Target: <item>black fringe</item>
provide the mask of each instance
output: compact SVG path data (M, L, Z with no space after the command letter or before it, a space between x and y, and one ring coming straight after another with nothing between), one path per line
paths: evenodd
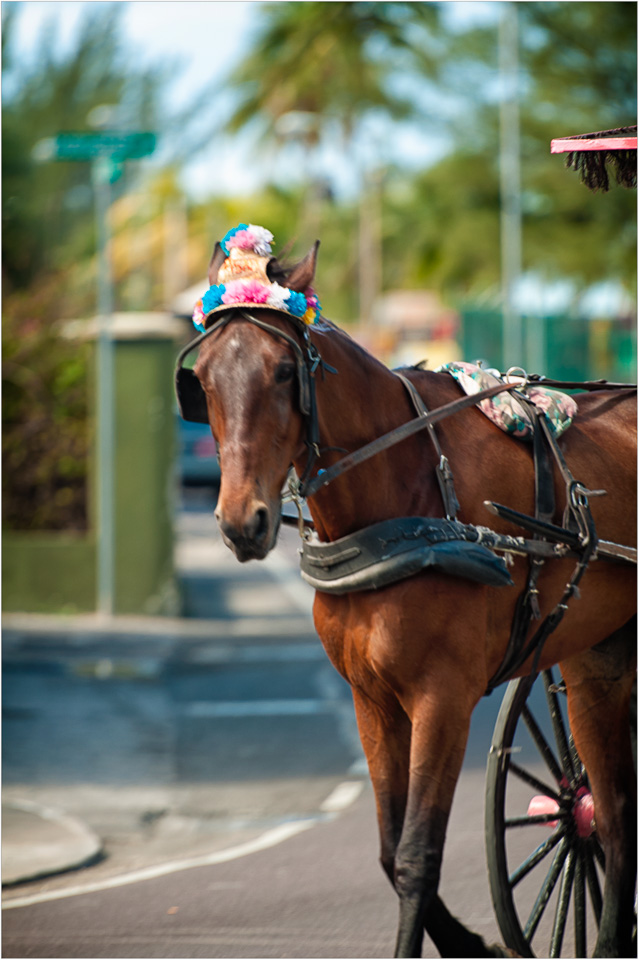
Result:
M637 156L635 150L601 150L599 151L575 151L567 154L566 166L579 172L583 183L593 191L608 191L610 185L609 168L612 172L618 185L628 188L637 188ZM581 135L569 139L588 139L625 134L636 134L637 127L633 126Z

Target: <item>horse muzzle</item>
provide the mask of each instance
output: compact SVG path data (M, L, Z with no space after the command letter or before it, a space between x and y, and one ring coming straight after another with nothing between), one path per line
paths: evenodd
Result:
M279 512L272 513L266 503L255 501L241 516L233 517L219 505L215 512L216 518L225 544L232 550L239 562L245 562L253 559L260 560L265 558L275 544L279 527Z

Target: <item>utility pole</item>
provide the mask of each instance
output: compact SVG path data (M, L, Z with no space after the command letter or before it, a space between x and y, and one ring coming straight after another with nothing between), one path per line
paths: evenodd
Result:
M109 215L111 202L111 186L112 164L107 156L98 156L92 162L92 178L94 187L97 241L97 305L98 311L97 368L97 489L99 533L97 541L97 610L103 616L111 616L114 611L115 528L114 523L115 411L115 372L114 353L115 349L112 334L113 294L111 259L111 235Z
M114 611L115 559L115 535L114 512L115 427L114 344L112 337L113 289L111 262L111 236L109 216L111 201L111 184L120 174L122 161L140 159L154 152L157 137L153 132L102 130L98 132L63 132L36 145L34 156L39 162L56 161L90 162L94 192L97 240L97 301L98 323L97 354L97 480L98 520L97 553L97 611L104 616L111 616Z
M501 207L500 227L501 241L502 333L502 355L504 367L524 364L522 329L522 320L515 304L515 287L522 270L522 235L521 212L519 87L518 76L519 69L518 46L518 16L516 3L504 2L501 8L499 27L499 69L501 84L500 113L500 185Z

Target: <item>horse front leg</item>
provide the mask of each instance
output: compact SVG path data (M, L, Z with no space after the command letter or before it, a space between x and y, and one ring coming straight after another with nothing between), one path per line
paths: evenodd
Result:
M396 863L398 846L403 833L408 799L411 739L412 727L406 714L394 696L375 691L375 699L353 687L353 698L361 741L366 755L371 779L375 794L380 842L380 864L396 890ZM487 947L482 938L469 930L451 914L436 894L424 910L423 925L442 956L467 957L504 956L508 955L498 944Z
M403 827L395 858L395 887L400 899L400 915L395 956L400 957L420 957L424 926L443 956L478 957L496 955L494 951L486 946L482 938L466 929L460 922L451 916L437 894L446 830L456 784L461 767L467 739L472 705L462 706L449 684L433 684L431 692L423 696L412 711L412 729L408 797Z
M408 793L408 778L411 731L410 721L395 698L386 692L382 695L375 690L375 699L361 690L353 688L353 699L360 738L366 757L371 781L374 790L380 842L380 862L392 885L395 883L395 855L403 827Z

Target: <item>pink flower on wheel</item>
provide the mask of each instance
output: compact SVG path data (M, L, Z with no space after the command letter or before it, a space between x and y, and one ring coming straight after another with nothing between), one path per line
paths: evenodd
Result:
M259 281L250 279L246 280L238 280L227 283L225 292L222 296L222 302L226 304L237 303L265 303L269 295L269 288Z

